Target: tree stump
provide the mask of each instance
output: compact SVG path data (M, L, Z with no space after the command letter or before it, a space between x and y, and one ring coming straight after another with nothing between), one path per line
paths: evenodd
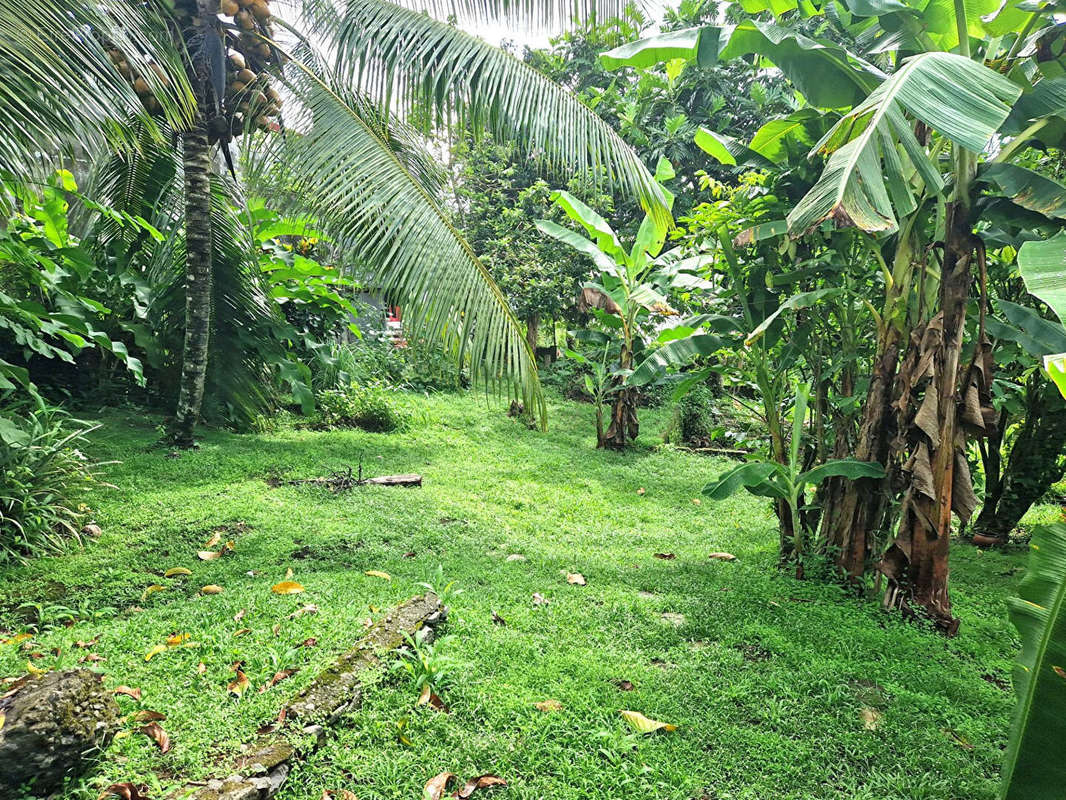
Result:
M0 713L4 718L0 736L0 796L12 796L19 787L30 786L34 794L42 795L60 788L65 778L80 775L109 743L117 730L120 711L112 695L104 686L100 674L84 669L51 672L29 680L0 702Z

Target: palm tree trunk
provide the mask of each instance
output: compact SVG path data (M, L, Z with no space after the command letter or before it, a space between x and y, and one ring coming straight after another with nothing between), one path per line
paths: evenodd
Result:
M193 433L200 415L206 379L211 322L212 273L212 198L211 191L212 161L205 118L202 111L198 110L194 122L183 135L186 248L186 319L180 388L172 439L177 446L190 447L194 445ZM206 107L201 96L198 100L199 109Z

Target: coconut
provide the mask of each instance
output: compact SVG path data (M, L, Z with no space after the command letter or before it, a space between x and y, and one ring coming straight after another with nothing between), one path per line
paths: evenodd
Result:
M124 61L117 64L117 69L124 78L128 79L132 79L133 75L132 71L128 63Z
M241 10L234 16L234 20L238 27L246 31L251 31L255 29L255 19L249 11L245 10Z
M143 97L151 95L151 90L149 85L143 77L138 76L133 83L133 88L138 95Z
M235 0L221 0L220 9L222 14L231 17L235 16L241 8Z
M271 17L271 12L268 3L264 0L254 0L248 8L257 20L265 21Z
M151 68L163 86L169 86L170 82L169 78L161 66L157 63L152 63Z
M246 63L242 54L233 50L229 55L230 64L235 68L239 70L246 68Z
M235 94L239 93L245 89L247 83L237 80L230 84L229 89Z
M268 86L265 91L267 98L274 104L280 106L281 102L281 97L277 90L272 87L273 86Z
M269 44L265 42L261 42L256 46L255 51L257 54L263 58L269 58L272 52L271 48Z
M254 82L257 78L256 73L248 69L242 69L237 73L236 78L237 80L247 84Z

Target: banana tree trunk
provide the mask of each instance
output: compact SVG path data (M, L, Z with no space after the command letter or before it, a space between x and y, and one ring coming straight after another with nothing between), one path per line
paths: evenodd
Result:
M199 101L195 121L182 136L184 173L186 249L186 311L181 380L172 438L177 447L191 447L194 443L194 431L201 412L208 362L208 351L211 323L212 271L211 179L213 167L206 123L202 109L207 106Z
M948 209L940 288L940 310L918 336L912 336L912 350L900 374L903 400L916 399L924 383L924 393L906 432L910 455L905 467L901 514L896 536L885 553L879 568L888 581L883 607L928 618L949 637L957 632L960 621L953 616L948 588L951 517L953 511L967 522L977 503L964 450L966 431L960 423L959 406L963 405L963 418L968 428L980 430L986 426L985 412L993 415L986 428L993 429L995 414L987 405L991 368L990 350L982 330L971 365L960 365L967 303L973 275L972 267L978 244L973 237L968 208L953 202Z
M603 437L603 446L609 449L622 450L632 441L636 439L639 432L639 427L637 415L637 390L630 388L623 388L617 392L611 409L610 424L607 431Z
M985 546L1003 543L1032 505L1040 499L1064 473L1063 457L1066 453L1066 404L1054 384L1034 372L1035 380L1031 381L1025 421L1011 448L1006 471L999 486L998 497L986 497L985 504L974 526L974 543Z

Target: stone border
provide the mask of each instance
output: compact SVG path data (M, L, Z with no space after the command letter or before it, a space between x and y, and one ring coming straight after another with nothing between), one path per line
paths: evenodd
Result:
M345 713L360 706L362 698L362 681L364 673L379 666L383 655L402 646L406 637L425 627L433 631L446 619L447 610L433 593L413 597L399 605L382 620L371 627L355 647L338 658L285 706L284 724L314 738L309 745L301 748L295 747L276 731L261 735L234 764L234 773L225 778L208 780L207 785L191 783L171 794L171 798L190 798L194 800L266 800L274 796L285 782L294 762L307 758L324 744L327 726L335 723Z

